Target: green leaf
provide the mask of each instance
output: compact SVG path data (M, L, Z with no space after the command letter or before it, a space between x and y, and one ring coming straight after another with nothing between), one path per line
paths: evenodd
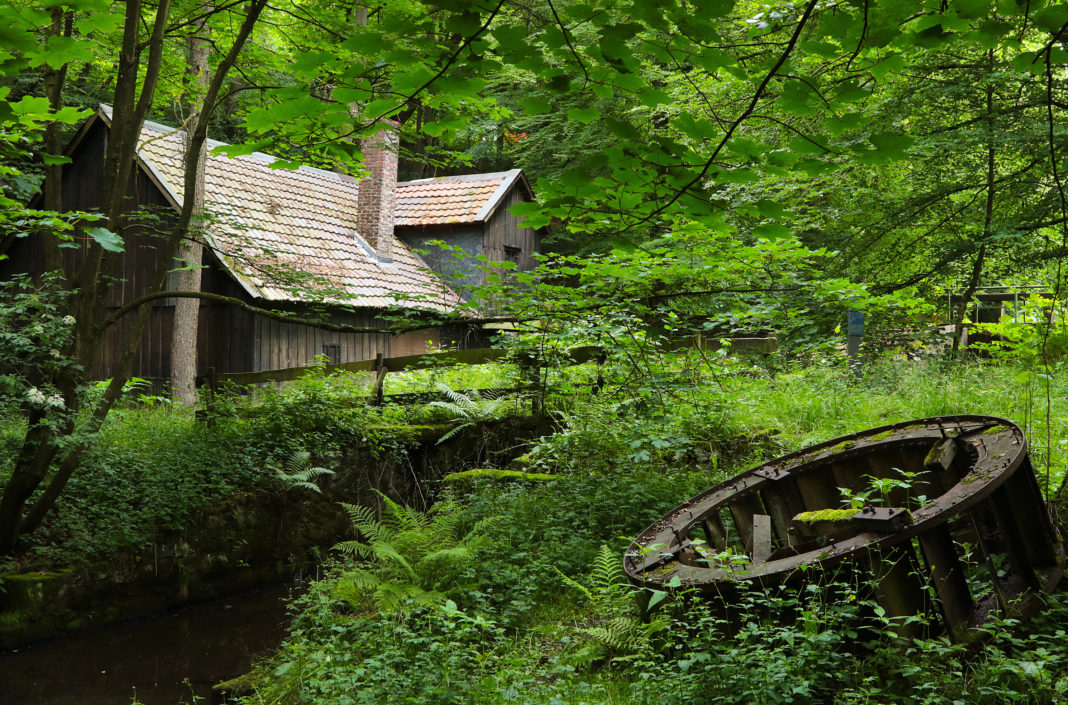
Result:
M778 219L784 217L786 214L781 204L767 199L760 199L757 203L757 211L763 216L769 218Z
M826 141L818 136L805 137L797 136L790 140L788 145L791 151L804 155L812 155L825 154L829 151L826 147Z
M114 30L122 24L123 18L122 14L111 14L103 12L97 12L85 17L81 18L75 21L75 26L81 34L86 35L96 31L103 32L109 32Z
M567 111L567 116L569 120L580 122L584 124L588 124L597 120L601 117L600 111L592 108L572 108Z
M1050 32L1055 32L1061 29L1068 21L1068 5L1057 3L1032 14L1032 18L1036 25Z
M30 66L39 66L44 64L57 69L61 68L68 63L78 61L87 61L92 57L89 43L83 40L69 37L54 36L49 38L45 45L30 58Z
M300 54L290 67L291 72L302 74L314 74L327 63L331 61L334 57L331 53L310 51Z
M777 223L765 223L754 228L753 232L758 236L772 240L787 237L793 233L792 229Z
M494 28L490 33L496 41L506 49L521 46L525 47L527 44L527 28L522 25L502 25Z
M894 159L900 159L906 156L905 152L915 141L911 136L903 134L891 133L879 133L869 137L869 141L883 154L888 157Z
M398 105L396 100L389 98L382 98L370 102L364 107L363 111L368 120L375 120L384 116L397 109Z
M902 70L904 66L904 60L901 54L888 54L884 59L874 66L869 69L873 76L877 79L882 79L892 72L898 72Z
M526 98L519 101L521 107L524 113L531 115L539 115L548 113L552 111L552 103L548 98L536 96L534 97Z
M838 117L830 117L825 122L826 127L832 136L838 137L848 131L860 128L866 121L865 117L862 113L857 112L844 114Z
M1011 62L1012 66L1019 71L1026 72L1037 75L1044 72L1044 62L1042 57L1032 52L1024 52L1014 58Z
M809 158L800 160L796 163L795 167L811 177L817 176L832 170L836 167L834 164L821 160Z
M747 168L737 168L720 171L717 181L729 183L754 183L760 181L760 175L754 170Z
M99 244L103 249L113 252L122 252L124 249L124 244L122 238L114 232L102 227L95 227L85 230L86 234Z
M611 85L599 84L594 84L592 89L595 96L601 99L609 99L613 97L614 93L613 87Z
M868 98L871 94L869 90L855 84L847 83L838 90L833 99L834 102L849 103L854 102Z
M646 607L647 610L651 610L654 608L669 596L669 592L658 590L650 590L651 594Z

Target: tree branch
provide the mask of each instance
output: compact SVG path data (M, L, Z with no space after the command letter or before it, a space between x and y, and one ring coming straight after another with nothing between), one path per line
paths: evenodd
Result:
M666 203L655 208L652 212L633 223L632 227L648 222L674 204L681 198L683 194L703 180L718 158L719 153L728 143L736 129L754 112L768 85L788 59L811 15L819 3L819 0L810 0L805 9L786 47L775 64L764 77L742 114L734 120L700 171L688 182L678 189Z

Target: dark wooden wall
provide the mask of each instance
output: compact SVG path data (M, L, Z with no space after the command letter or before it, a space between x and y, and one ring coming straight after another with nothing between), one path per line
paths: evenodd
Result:
M252 364L255 371L281 369L311 365L317 355L324 354L324 344L337 345L339 354L338 362L350 362L375 358L378 352L390 357L390 335L386 333L377 334L365 333L347 333L328 331L305 325L258 316L254 316L253 338L247 343L252 351ZM384 323L370 312L350 313L332 314L328 320L332 323L362 327L381 327Z
M507 261L505 246L515 247L521 250L517 264L520 271L524 271L534 268L537 262L532 255L540 250L540 236L537 230L519 227L520 219L510 214L509 207L530 200L523 188L517 184L505 197L484 226L484 252L490 261Z
M198 374L213 366L217 372L251 372L305 366L324 351L323 344L339 345L340 363L373 358L379 351L389 357L392 337L385 333L335 333L293 323L269 319L228 304L202 301L198 331ZM127 191L130 209L149 212L148 225L127 228L125 252L112 258L106 274L115 280L106 302L108 314L144 293L160 261L158 249L176 213L165 195L144 170L136 168ZM106 127L98 121L84 136L72 153L72 163L64 167L64 208L71 210L98 210L102 203L102 174L107 135ZM152 381L155 392L162 391L170 372L171 331L173 323L174 299L161 299L153 306L148 324L137 348L132 375ZM43 271L43 250L40 239L31 237L15 241L7 252L9 259L0 261L0 277L6 278L17 272L37 273ZM206 251L201 290L224 295L260 306L234 279L211 252ZM110 329L105 338L103 354L91 377L98 379L109 377L121 354L121 344L135 316L131 313ZM379 327L383 324L372 312L336 314L331 321L363 327ZM82 239L81 246L64 250L64 265L69 273L81 264L90 241Z

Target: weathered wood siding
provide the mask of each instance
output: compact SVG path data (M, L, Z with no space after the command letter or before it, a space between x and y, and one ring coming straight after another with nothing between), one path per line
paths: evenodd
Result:
M390 338L389 357L399 357L413 355L419 355L427 352L428 345L436 349L441 347L441 335L439 329L423 329L404 333Z
M264 371L306 366L313 363L317 355L324 354L324 345L336 345L339 356L338 362L349 362L375 358L378 352L391 357L389 333L348 333L328 331L305 325L255 316L251 343L253 371ZM382 327L384 323L370 312L333 314L328 320L332 323L364 327Z
M537 230L519 227L520 219L510 214L509 210L511 206L530 200L523 188L517 184L504 198L485 225L484 232L484 251L489 261L506 261L511 259L506 253L506 246L519 249L517 262L519 271L530 270L536 266L537 262L533 255L540 250L540 236Z
M218 372L252 372L307 365L324 352L324 344L336 345L340 363L372 358L379 352L391 355L391 336L385 333L335 333L301 325L268 319L229 304L201 301L198 331L198 375L213 367ZM125 229L126 249L122 254L110 257L106 271L115 281L106 302L107 313L143 294L161 262L158 249L176 215L171 204L148 174L136 167L127 192L131 210L147 211L154 223ZM96 210L102 203L103 164L108 132L99 122L88 131L72 153L72 163L64 167L63 204L67 210ZM174 299L160 299L153 306L137 350L131 375L152 381L154 391L161 392L169 378ZM7 251L10 259L0 261L0 277L7 278L18 272L40 273L44 264L42 241L32 237L16 240ZM229 275L213 253L205 251L201 290L223 295L261 306ZM132 312L111 328L105 336L101 358L90 376L98 380L110 376L120 357L122 343L134 319ZM372 312L334 315L332 322L367 327L384 325ZM90 241L83 239L81 246L64 250L64 268L73 272L84 260Z

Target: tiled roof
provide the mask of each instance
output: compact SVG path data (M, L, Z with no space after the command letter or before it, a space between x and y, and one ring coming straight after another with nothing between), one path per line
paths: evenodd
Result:
M380 261L357 232L357 182L351 177L303 166L295 170L270 169L274 158L260 153L232 158L210 156L210 150L222 144L209 140L205 187L206 208L212 218L206 239L232 274L252 296L274 301L309 301L327 298L354 306L376 308L395 306L449 310L461 300L398 238L394 240L392 262ZM178 207L182 203L184 133L156 123L146 122L138 146L138 159Z
M521 174L519 168L506 172L442 177L399 183L396 191L395 222L396 226L419 226L476 223L484 222Z

